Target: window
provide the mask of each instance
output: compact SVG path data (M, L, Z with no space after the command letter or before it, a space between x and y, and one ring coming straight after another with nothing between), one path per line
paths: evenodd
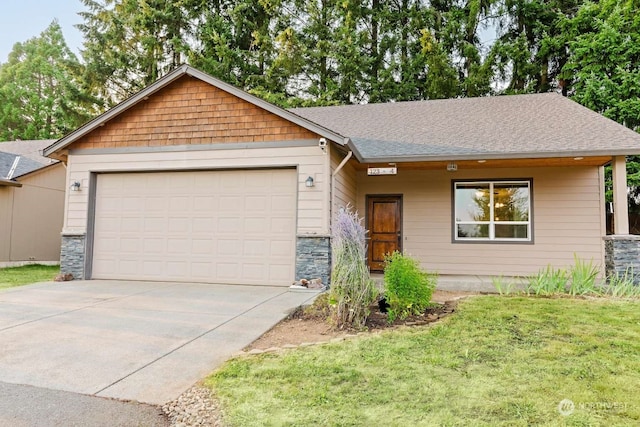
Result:
M454 241L531 241L531 180L489 181L454 182Z

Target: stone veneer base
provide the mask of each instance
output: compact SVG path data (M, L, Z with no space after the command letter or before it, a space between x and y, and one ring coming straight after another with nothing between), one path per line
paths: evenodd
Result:
M636 235L610 235L603 238L605 246L605 272L608 277L615 274L621 276L628 274L633 274L633 279L635 284L640 284L640 236Z
M62 274L71 273L74 279L84 279L85 255L85 248L86 234L63 234L62 237L61 256L60 263L60 270Z
M324 285L328 285L330 280L331 262L331 250L330 237L306 236L298 236L296 244L296 257L295 280L321 278Z

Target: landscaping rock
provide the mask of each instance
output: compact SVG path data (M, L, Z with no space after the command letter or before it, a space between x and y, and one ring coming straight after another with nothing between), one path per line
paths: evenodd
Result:
M169 419L172 427L219 427L223 426L221 413L216 401L212 399L210 390L201 386L194 386L185 392L176 399L163 405L162 409Z

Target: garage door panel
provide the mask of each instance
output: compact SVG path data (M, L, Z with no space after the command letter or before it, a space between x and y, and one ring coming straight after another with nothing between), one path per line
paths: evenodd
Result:
M192 254L199 255L203 254L206 255L215 255L215 245L213 239L195 239L190 242L191 244L191 250Z
M130 217L124 216L120 218L107 218L107 220L111 220L113 221L108 228L101 228L100 231L110 232L133 233L138 233L144 226L144 220L140 217Z
M217 244L217 254L222 257L225 256L241 256L241 246L242 242L238 240L226 239L218 239Z
M244 199L243 197L232 195L234 196L221 196L219 199L219 203L218 210L221 212L236 212L241 211L244 207L243 201ZM227 190L231 190L228 187Z
M259 257L261 258L269 256L269 252L267 246L267 242L264 240L246 239L244 242L242 254L243 260L252 257Z
M210 234L214 233L216 229L215 222L213 218L192 218L192 225L193 223L192 229L194 233Z
M288 240L273 240L269 242L270 244L270 252L273 256L277 256L282 257L286 259L294 255L292 248Z
M283 263L281 264L270 264L268 269L269 275L274 281L286 281L290 277L289 268L288 264Z
M194 203L193 210L196 212L203 212L207 213L218 208L215 197L211 196L198 196L194 198ZM211 189L207 190L211 192Z
M95 227L94 234L93 278L148 280L192 281L249 284L288 285L294 277L297 175L294 170L257 170L251 171L181 172L99 175L97 182Z
M196 281L199 279L204 281L208 281L211 277L215 276L212 264L209 262L191 262L191 275Z

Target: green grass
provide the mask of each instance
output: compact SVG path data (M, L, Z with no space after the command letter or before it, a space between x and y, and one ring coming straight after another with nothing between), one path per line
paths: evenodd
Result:
M627 300L514 297L485 296L462 301L457 313L435 325L391 332L344 342L231 360L205 381L220 398L226 421L233 426L367 426L374 425L397 426L623 426L640 425L640 302ZM569 417L559 414L558 405L564 399L571 399L576 410Z
M0 271L0 289L14 287L44 281L51 281L58 274L60 270L59 266L48 266L37 264L19 267L1 268Z

